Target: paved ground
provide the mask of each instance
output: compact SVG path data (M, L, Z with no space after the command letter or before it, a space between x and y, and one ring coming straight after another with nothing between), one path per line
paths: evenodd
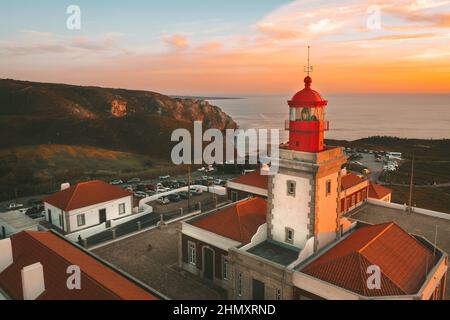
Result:
M193 300L219 300L227 298L224 290L213 285L177 268L178 254L178 231L180 227L180 223L174 223L163 229L154 229L135 236L92 251L101 257L132 275L172 299Z
M420 235L424 237L432 243L434 243L436 234L436 245L445 252L450 253L450 220L436 218L419 214L409 214L402 210L387 208L367 203L350 214L349 218L375 224L394 221L405 230L410 233ZM446 299L450 301L450 277L447 277L447 286ZM436 225L437 227L437 235L436 232Z

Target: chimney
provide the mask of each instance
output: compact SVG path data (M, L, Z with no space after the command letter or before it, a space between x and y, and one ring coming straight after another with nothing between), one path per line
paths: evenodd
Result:
M69 188L70 188L70 183L62 183L61 186L61 191L65 190Z
M13 263L12 247L11 240L10 238L5 238L7 239L0 240L0 273Z
M22 280L23 296L24 300L34 300L40 296L45 290L45 283L44 278L43 267L41 263L37 261L37 263L24 267L21 272Z

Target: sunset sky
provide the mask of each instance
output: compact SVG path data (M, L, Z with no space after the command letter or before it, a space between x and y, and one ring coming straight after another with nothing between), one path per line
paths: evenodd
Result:
M201 95L238 95L264 93L293 93L302 86L307 53L307 46L311 44L311 60L314 67L313 86L326 93L349 92L450 92L450 0L375 0L343 1L223 0L108 1L104 0L39 1L17 0L0 2L0 77L27 80L150 90L170 94ZM67 6L77 4L81 10L81 30L69 30L66 26ZM377 23L377 7L380 14L379 29Z

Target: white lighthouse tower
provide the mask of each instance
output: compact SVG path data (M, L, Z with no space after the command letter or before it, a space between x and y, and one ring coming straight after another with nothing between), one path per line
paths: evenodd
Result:
M290 110L290 118L286 123L286 128L289 132L290 143L280 149L279 173L269 177L268 196L267 237L272 240L302 249L310 238L314 237L314 252L337 238L340 233L339 196L341 168L347 159L340 147L327 147L324 143L324 131L328 130L328 123L325 119L325 110L327 103L317 91L311 89L312 80L309 75L310 69L308 65L308 75L305 79L305 88L300 91L288 102Z

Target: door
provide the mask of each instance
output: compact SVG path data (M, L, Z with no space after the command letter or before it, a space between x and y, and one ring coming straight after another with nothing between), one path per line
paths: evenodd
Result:
M206 279L213 280L214 274L214 251L208 248L204 248L204 258L203 256L204 262L204 276Z
M253 300L265 300L265 284L262 282L255 279L253 279Z
M99 223L101 224L107 221L106 213L106 209L100 209L99 212Z
M50 209L48 209L48 219L50 224L54 224L52 222L52 213Z
M4 226L2 226L2 238L5 239L6 237L6 230Z

